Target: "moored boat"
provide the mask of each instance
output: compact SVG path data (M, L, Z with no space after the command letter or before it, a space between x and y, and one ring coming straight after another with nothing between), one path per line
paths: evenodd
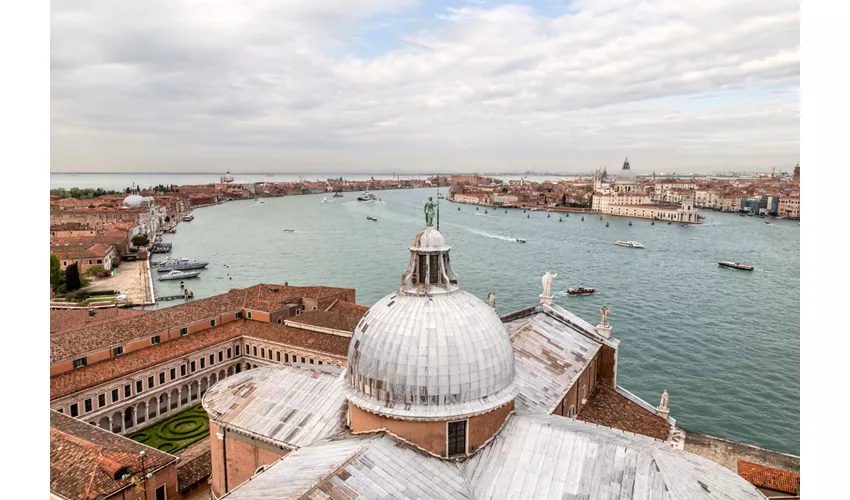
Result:
M178 259L170 259L160 263L156 270L159 272L165 272L171 270L180 270L203 269L208 265L208 262L201 261L185 258L180 258Z
M581 295L592 294L596 291L594 288L578 287L574 287L567 290L567 295Z
M161 276L158 278L160 281L164 280L168 280L187 279L197 277L202 271L186 271L172 270L166 274Z
M194 215L190 212L182 217L182 220L188 222L188 221L192 221L194 219Z
M729 262L725 261L718 262L719 266L724 267L741 270L751 271L755 270L753 266L748 264Z

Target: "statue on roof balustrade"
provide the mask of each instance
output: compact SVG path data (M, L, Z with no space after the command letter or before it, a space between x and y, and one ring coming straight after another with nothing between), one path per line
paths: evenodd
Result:
M426 224L427 228L433 226L433 222L435 217L435 208L437 204L433 202L432 197L429 197L427 201L425 202L424 209Z

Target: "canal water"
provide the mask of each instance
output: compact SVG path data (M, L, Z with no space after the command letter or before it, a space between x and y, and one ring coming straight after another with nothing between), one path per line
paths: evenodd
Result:
M654 405L664 390L669 391L671 413L685 429L799 455L800 331L799 327L800 253L798 222L764 219L707 211L704 225L687 227L645 220L595 215L562 215L487 208L441 201L440 227L452 248L452 263L463 288L484 300L493 290L501 315L537 303L545 271L557 273L553 291L583 285L599 290L591 296L556 295L555 302L595 324L603 304L611 307L612 335L621 340L618 383ZM358 303L370 305L397 288L409 257L408 246L424 222L422 203L436 191L420 189L377 192L385 203L357 202L355 192L322 204L322 195L238 201L195 210L195 221L178 224L177 233L163 238L173 243L172 256L202 259L211 262L199 278L185 281L200 298L259 283L356 287ZM721 259L755 265L753 273L718 267ZM156 282L157 296L180 293L179 282ZM639 240L646 249L615 247L615 240ZM165 308L179 301L161 303Z

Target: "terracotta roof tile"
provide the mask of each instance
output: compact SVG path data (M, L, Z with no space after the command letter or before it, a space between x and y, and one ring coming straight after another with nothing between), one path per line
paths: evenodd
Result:
M211 474L211 453L208 449L206 452L186 462L181 463L177 469L178 487L178 491L182 492L201 481L206 480Z
M152 346L125 354L119 357L94 363L50 378L50 399L53 400L133 373L195 352L206 347L240 336L244 320L237 320L182 337L156 346Z
M175 461L176 457L52 410L50 416L51 425L50 434L50 491L69 499L90 500L102 495L107 496L131 484L130 480L115 479L115 475L125 468L129 474L137 474L141 472L140 450L146 450L145 466L148 471L160 468Z
M162 309L152 310L141 316L118 319L112 322L95 324L51 336L51 364L64 360L72 359L86 353L126 343L132 340L141 338L220 314L241 310L244 300L244 290L234 289L227 293L203 299L198 299L188 303Z
M259 284L246 289L246 308L255 310L268 311L279 309L287 303L302 298L309 298L318 300L337 297L342 299L346 293L353 292L353 289L319 286L302 287L270 284Z
M320 333L277 324L246 320L243 330L243 336L267 340L295 347L307 349L341 357L347 357L349 338L336 335Z
M737 461L738 474L752 484L757 487L769 489L791 494L796 494L798 490L800 482L800 474L793 472L761 465L741 460Z
M339 330L353 333L356 326L362 317L370 308L342 301L337 301L327 310L323 311L319 310L311 311L306 311L299 315L293 317L287 318L287 321L309 325Z
M100 309L95 310L95 315L90 317L87 309L82 308L80 309L50 309L50 334L63 332L110 321L117 319L141 315L147 313L144 311L133 309L112 308Z
M581 420L655 438L663 441L668 439L670 426L666 420L651 412L612 389L601 384L597 384L590 396L586 405L582 408L577 417Z

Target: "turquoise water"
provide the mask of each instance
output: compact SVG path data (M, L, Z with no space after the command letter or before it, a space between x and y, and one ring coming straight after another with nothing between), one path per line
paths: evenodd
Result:
M799 222L776 220L769 226L762 219L707 211L705 225L688 227L624 218L572 214L559 223L557 214L487 209L441 202L441 229L452 248L452 263L463 287L484 300L490 290L497 293L497 307L502 314L535 304L541 291L541 276L547 271L558 272L553 291L580 285L597 288L596 295L577 297L558 295L554 301L595 324L602 304L609 305L613 335L621 341L618 383L654 405L664 390L669 391L671 414L686 429L799 455L799 264ZM179 224L177 233L163 238L173 243L173 256L209 260L209 268L198 278L186 282L199 298L262 282L354 287L360 304L370 305L396 288L409 257L408 246L424 222L422 203L434 190L380 191L386 204L356 202L354 192L323 205L321 195L267 199L265 204L246 200L195 210L195 221ZM754 264L753 273L717 267L720 259ZM179 282L156 282L157 295L179 293ZM641 250L613 246L616 240L637 240L646 246ZM378 218L378 223L364 220L369 214ZM515 243L516 237L526 239L528 244Z

